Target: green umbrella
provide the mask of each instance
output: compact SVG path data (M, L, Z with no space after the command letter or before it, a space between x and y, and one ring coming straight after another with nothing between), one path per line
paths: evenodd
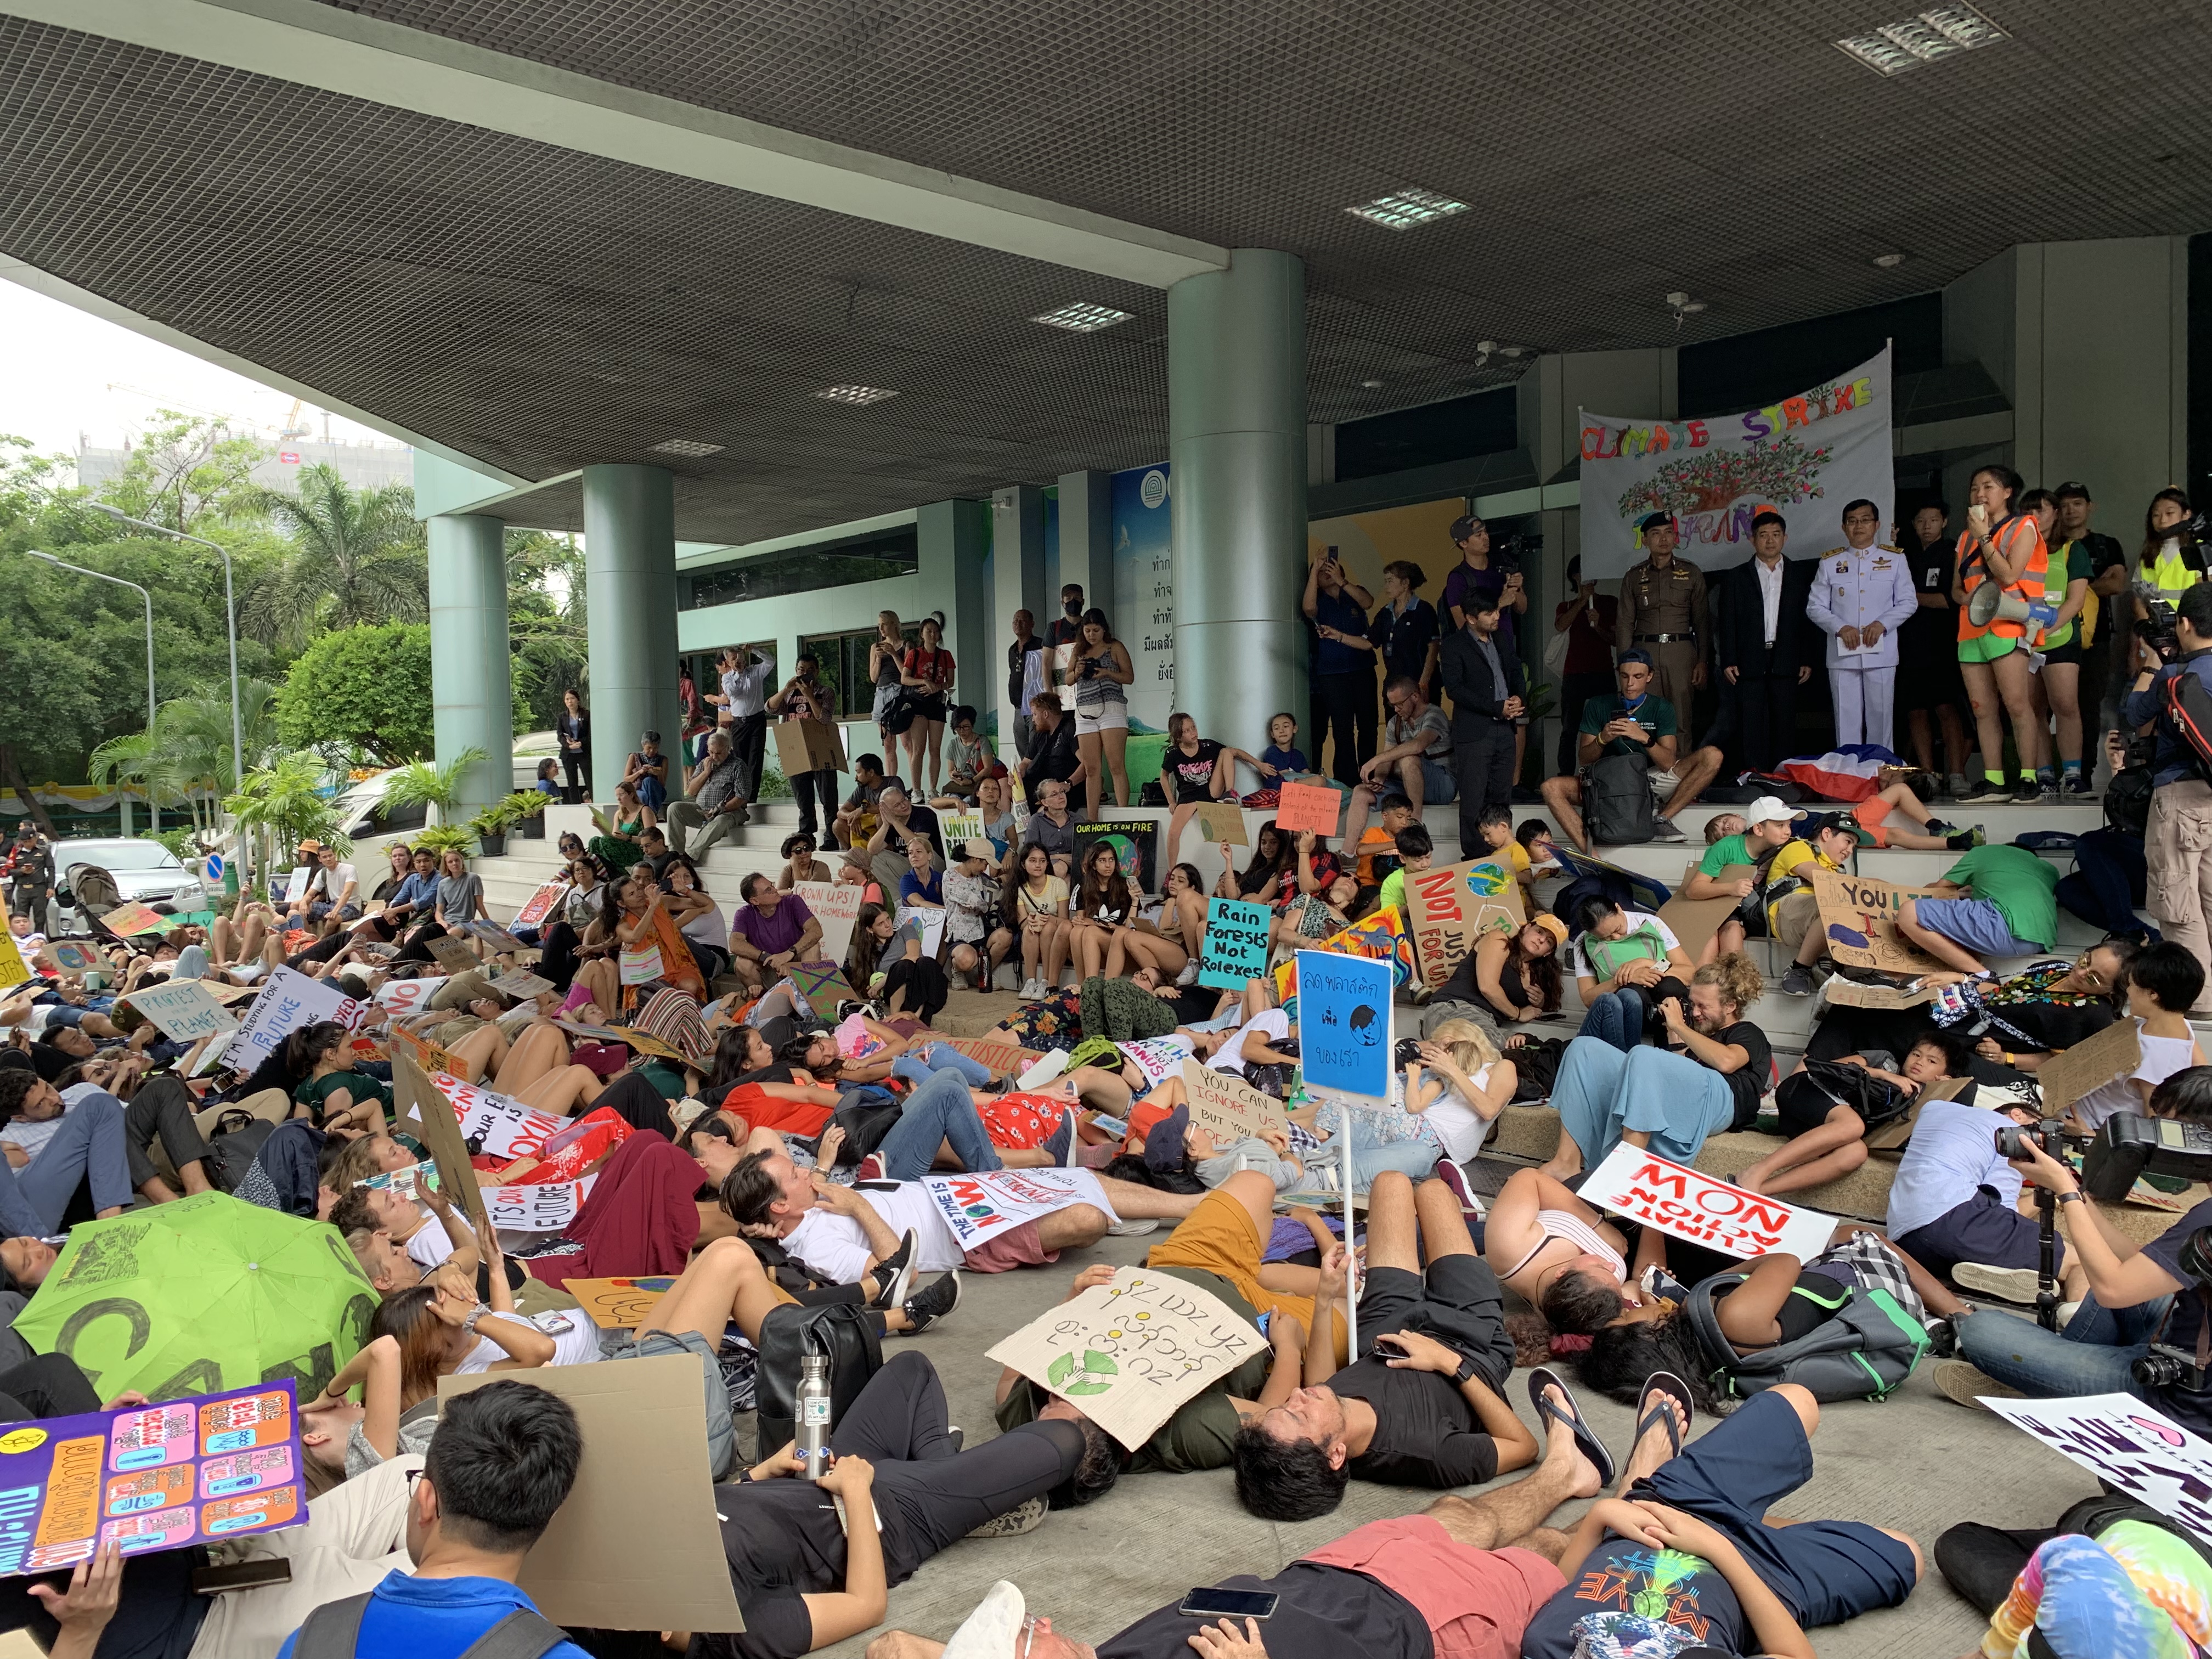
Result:
M365 1342L379 1298L336 1229L210 1192L78 1225L14 1328L35 1350L68 1353L82 1366L104 1399L133 1389L157 1401L289 1377L296 1380L302 1401L317 1394Z

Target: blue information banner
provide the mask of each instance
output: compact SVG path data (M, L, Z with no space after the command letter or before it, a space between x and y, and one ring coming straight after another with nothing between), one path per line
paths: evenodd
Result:
M1389 961L1301 950L1296 956L1299 1005L1298 1033L1303 1074L1310 1088L1380 1098L1389 1094L1391 1067L1393 965Z
M1208 900L1206 929L1200 950L1200 985L1242 991L1248 980L1266 975L1272 910L1263 903L1214 897Z

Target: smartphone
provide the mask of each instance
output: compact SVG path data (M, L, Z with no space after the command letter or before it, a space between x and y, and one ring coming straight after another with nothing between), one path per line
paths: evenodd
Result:
M1404 1358L1409 1352L1395 1335L1382 1335L1374 1338L1372 1345L1373 1348L1382 1352L1388 1357Z
M234 1565L201 1567L193 1571L191 1583L194 1592L207 1596L237 1590L255 1589L291 1582L291 1563L288 1557L254 1557Z
M1189 1591L1177 1607L1180 1614L1201 1619L1225 1618L1264 1620L1272 1617L1279 1599L1275 1593L1198 1587Z

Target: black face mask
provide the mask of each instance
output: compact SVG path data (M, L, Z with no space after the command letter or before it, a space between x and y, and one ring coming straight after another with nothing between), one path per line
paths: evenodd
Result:
M1064 608L1066 615L1071 618L1079 617L1083 610L1081 599L1071 601L1064 601Z

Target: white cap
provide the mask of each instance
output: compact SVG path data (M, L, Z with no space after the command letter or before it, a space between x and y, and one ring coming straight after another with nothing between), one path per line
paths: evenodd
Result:
M1010 1582L1000 1580L993 1586L975 1608L951 1635L944 1650L943 1659L1015 1659L1018 1642L1026 1613L1023 1593Z
M1758 798L1743 811L1747 829L1754 829L1764 823L1779 821L1786 824L1793 821L1795 816L1791 809L1778 798L1771 795Z

